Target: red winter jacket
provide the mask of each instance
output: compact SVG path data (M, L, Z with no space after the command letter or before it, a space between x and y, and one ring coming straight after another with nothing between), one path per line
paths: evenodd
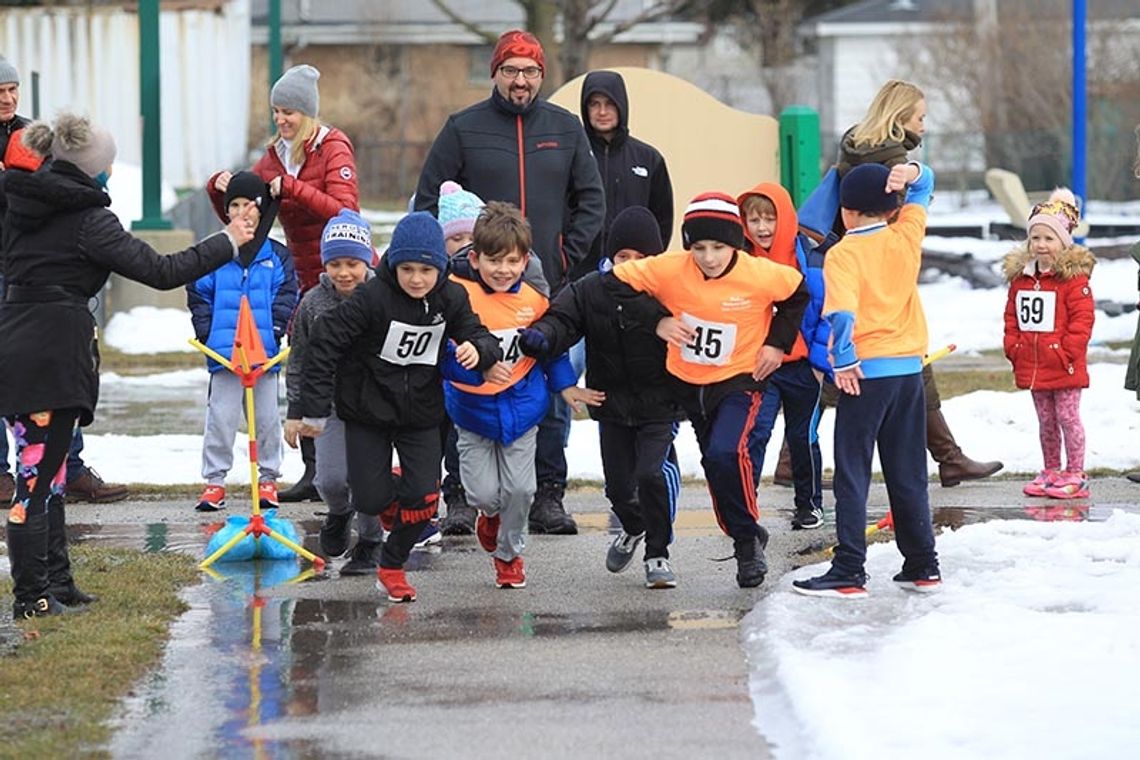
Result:
M1075 245L1057 255L1052 271L1037 273L1033 255L1023 246L1008 254L1003 261L1003 271L1010 284L1005 312L1004 353L1013 365L1017 388L1036 390L1052 390L1088 387L1087 350L1094 321L1094 300L1088 283L1096 259L1086 247Z
M278 217L284 230L288 247L292 253L302 293L315 286L323 269L320 258L320 240L325 224L343 208L359 211L358 189L353 147L348 137L335 127L322 126L305 147L306 158L296 178L288 174L275 147L268 150L251 170L268 182L278 176L282 177L282 201ZM216 174L207 182L207 190L219 218L227 220L223 193L215 188Z

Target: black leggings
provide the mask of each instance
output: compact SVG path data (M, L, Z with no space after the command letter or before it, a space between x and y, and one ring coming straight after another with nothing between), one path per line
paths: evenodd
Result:
M15 499L8 515L8 522L22 523L30 517L46 514L48 504L52 497L62 498L66 488L66 459L79 413L76 408L15 415L6 418L13 434L16 452L15 463L16 486Z

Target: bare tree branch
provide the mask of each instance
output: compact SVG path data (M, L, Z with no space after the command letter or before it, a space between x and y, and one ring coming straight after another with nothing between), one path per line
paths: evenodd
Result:
M666 16L678 13L692 4L692 0L668 0L670 1L656 3L635 16L615 24L610 31L591 40L592 44L603 44L611 42L614 38L635 26L639 24L655 21Z
M432 4L452 22L460 25L465 29L475 35L488 44L494 45L498 38L497 34L485 30L457 14L444 0L431 0Z
M583 29L579 30L585 35L589 35L599 23L609 16L616 4L618 0L602 0L606 3L604 9L595 14L588 14ZM601 3L592 3L594 7Z

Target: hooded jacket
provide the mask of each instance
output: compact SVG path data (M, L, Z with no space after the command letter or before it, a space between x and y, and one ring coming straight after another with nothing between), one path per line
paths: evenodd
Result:
M343 208L359 211L358 187L353 147L348 137L339 129L323 125L305 146L305 159L296 177L288 173L281 155L287 149L281 139L250 169L268 183L278 176L282 177L279 218L285 233L287 246L292 253L302 293L315 286L324 268L320 258L320 240L325 224ZM219 219L227 220L223 193L216 188L217 173L207 181L207 190Z
M605 194L605 216L601 231L595 239L588 256L571 271L570 279L574 280L595 270L607 250L606 242L614 217L629 206L643 206L649 209L658 222L663 246L668 251L674 220L673 190L665 160L656 148L631 136L629 132L629 104L624 79L614 71L596 71L588 74L582 84L580 105L581 117L601 178ZM591 126L587 106L590 95L602 93L616 104L619 116L618 126L611 140L607 141Z
M473 312L465 289L442 272L435 287L423 298L412 298L403 291L390 268L383 262L374 278L358 286L350 298L314 322L302 372L300 408L302 418L327 418L335 395L336 412L341 419L378 427L423 429L440 425L444 418L443 390L440 370L448 340L471 341L479 352L478 372L486 370L502 357L498 339L485 328Z
M1005 355L1012 362L1017 388L1036 390L1052 390L1088 387L1087 350L1094 321L1094 301L1088 281L1096 260L1085 246L1074 245L1058 254L1050 271L1039 271L1033 255L1023 243L1002 260L1003 275L1010 284L1004 316L1005 327L1003 344Z
M236 250L227 234L215 234L178 253L163 255L125 231L109 208L110 198L94 180L68 161L54 161L48 168L32 173L17 171L3 172L7 206L3 227L3 268L7 293L0 307L0 414L11 415L67 408L79 408L81 426L91 423L98 397L99 377L94 318L88 308L88 299L97 295L112 272L164 291L187 284L233 259Z
M486 201L497 200L515 203L532 226L533 248L537 253L552 291L557 291L565 282L572 266L586 257L604 219L605 201L598 173L583 129L575 116L559 106L537 99L523 107L515 106L493 89L490 97L450 116L437 136L422 169L415 195L415 210L426 210L438 216L438 192L443 181L453 180Z
M830 326L821 316L825 294L823 271L824 253L818 251L805 236L799 233L797 215L789 193L779 183L761 183L737 197L737 201L743 219L745 200L752 196L763 196L771 200L776 209L776 226L770 247L766 252L744 224L745 236L753 254L796 269L803 275L810 301L804 311L799 333L791 350L784 359L785 364L807 358L812 366L830 378L832 373L828 352Z

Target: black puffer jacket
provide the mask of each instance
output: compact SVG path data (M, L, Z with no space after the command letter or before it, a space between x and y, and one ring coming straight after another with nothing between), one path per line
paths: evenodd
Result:
M586 76L581 91L581 116L601 178L605 193L605 216L601 231L595 239L588 256L572 268L570 276L572 280L596 270L599 261L606 251L606 240L615 215L631 206L643 206L649 209L658 222L663 246L668 249L673 227L674 215L672 186L665 160L658 149L629 135L629 103L624 81L616 71L595 71ZM599 92L614 102L619 112L619 123L615 134L609 143L591 127L587 107L589 96Z
M652 318L633 320L604 287L601 274L594 272L570 284L555 297L544 316L532 325L547 337L551 348L542 358L553 358L563 353L584 336L586 340L586 385L590 388L604 391L607 397L601 406L587 408L592 419L616 422L628 425L681 420L685 415L672 398L670 378L665 368L666 346L647 325L656 323ZM644 309L656 308L658 319L671 315L653 299L642 294L640 301Z
M95 345L95 322L88 308L88 299L97 295L112 272L161 290L185 285L231 260L236 250L226 233L216 234L183 251L165 256L126 232L109 208L110 198L94 181L70 162L58 161L35 173L12 171L4 172L3 189L7 206L3 227L3 271L7 291L5 303L0 304L0 414L8 415L66 408L80 408L80 425L91 423L98 396L98 358Z
M300 407L303 418L318 419L328 417L335 387L335 408L339 418L379 427L425 428L440 425L444 418L443 392L440 368L446 353L448 340L473 342L479 353L478 371L484 371L502 358L498 339L484 327L472 310L465 288L442 275L435 288L422 299L413 299L401 289L393 273L382 260L376 277L358 286L350 298L315 321L304 362Z

